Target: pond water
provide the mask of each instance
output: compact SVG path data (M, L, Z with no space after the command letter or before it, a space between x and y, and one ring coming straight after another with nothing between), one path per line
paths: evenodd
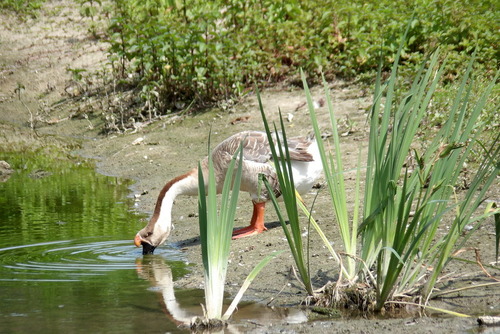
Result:
M200 304L204 302L202 290L174 290L173 280L188 273L188 266L179 250L168 244L157 249L154 255L142 256L142 250L133 246L133 236L145 223L145 217L134 212L129 187L131 182L98 174L91 163L70 161L67 157L0 153L0 159L8 162L14 170L10 177L0 182L0 322L0 333L185 333L190 331L180 325L188 323L193 317L202 315ZM240 303L238 311L226 333L236 332L256 319L263 325L275 322L300 323L308 320L300 309L270 308L254 303Z
M0 333L133 333L142 332L146 329L151 332L178 332L177 324L169 320L162 311L163 303L156 284L149 275L156 267L170 275L170 290L174 278L187 273L181 252L173 248L162 247L157 254L146 262L142 260L141 250L133 246L132 237L144 224L144 219L132 210L132 200L128 197L130 182L98 174L90 163L76 163L63 158L17 154L6 156L0 155L0 160L6 160L16 171L5 181L0 183L0 313Z

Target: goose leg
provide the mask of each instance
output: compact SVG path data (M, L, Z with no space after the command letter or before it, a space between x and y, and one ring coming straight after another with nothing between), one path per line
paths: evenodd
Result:
M250 225L244 228L233 231L233 239L236 239L258 234L268 229L264 225L265 202L261 202L257 203L253 202L253 213Z

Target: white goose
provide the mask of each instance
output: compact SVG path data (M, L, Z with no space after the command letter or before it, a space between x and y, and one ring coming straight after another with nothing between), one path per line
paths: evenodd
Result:
M241 186L239 190L249 192L253 203L253 214L249 226L233 231L233 239L259 234L265 230L264 221L265 204L270 198L268 193L259 180L259 174L264 174L274 188L276 195L280 193L274 168L270 162L272 158L268 140L266 133L257 131L244 131L227 138L213 149L212 156L217 184L218 192L221 190L228 166L231 159L241 143L243 147L243 160ZM153 215L146 227L139 231L135 237L134 242L136 246L143 246L143 254L151 254L156 247L165 242L172 228L171 210L175 199L178 195L198 196L198 168L194 169L169 181L163 188L158 197ZM296 189L301 194L308 191L322 172L322 165L316 141L305 137L288 138L288 145ZM205 180L208 180L208 160L206 157L201 163Z

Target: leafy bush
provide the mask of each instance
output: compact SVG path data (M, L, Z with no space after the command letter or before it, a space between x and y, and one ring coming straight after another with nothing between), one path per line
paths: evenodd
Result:
M38 10L43 4L44 0L38 0L34 1L26 0L2 0L0 3L0 9L3 9L13 11L19 14L26 14L28 13L34 15L36 10Z
M188 0L163 0L133 1L117 0L110 28L110 60L116 74L127 82L137 86L150 114L166 113L192 104L205 105L241 94L246 88L296 77L299 67L305 71L310 80L315 80L323 72L328 78L337 75L348 77L373 77L381 55L383 69L388 71L397 51L399 38L403 25L412 18L408 40L401 54L401 72L407 76L415 73L424 56L439 45L448 56L448 62L443 74L444 79L452 82L469 58L474 48L478 49L477 64L491 78L490 70L497 67L499 37L493 25L497 14L493 1L468 0L459 2L418 0L412 6L387 0L375 1L294 1L278 2L270 0L230 1L215 0L203 2Z

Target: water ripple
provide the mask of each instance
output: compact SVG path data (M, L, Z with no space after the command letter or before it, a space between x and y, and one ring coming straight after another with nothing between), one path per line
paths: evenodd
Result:
M83 277L103 275L104 272L123 270L136 270L136 259L142 257L140 248L133 247L130 240L106 241L94 241L86 239L46 242L0 248L0 281L78 281ZM157 254L171 261L182 261L182 255L177 250L166 247L158 248Z

